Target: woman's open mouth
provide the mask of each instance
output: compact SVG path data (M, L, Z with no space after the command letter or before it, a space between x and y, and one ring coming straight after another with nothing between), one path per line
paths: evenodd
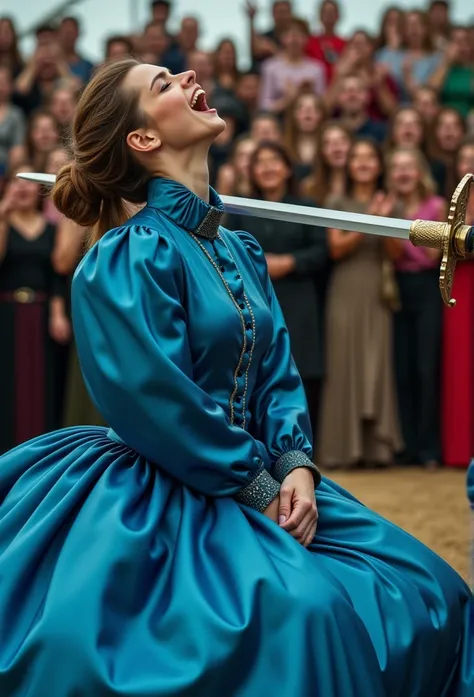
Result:
M215 110L210 109L207 103L206 98L205 92L201 89L197 89L194 94L190 104L191 109L195 111L204 112L213 111Z

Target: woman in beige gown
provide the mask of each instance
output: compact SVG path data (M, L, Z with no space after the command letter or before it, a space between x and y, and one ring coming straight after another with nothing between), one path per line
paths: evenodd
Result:
M360 233L329 230L328 242L331 256L335 262L329 287L326 312L326 377L324 386L320 430L318 463L325 468L351 467L359 465L386 465L392 462L396 453L402 446L397 415L392 356L392 313L398 301L391 268L385 254L385 242L381 237L366 236ZM348 163L348 195L327 202L329 207L358 213L365 212L377 215L389 215L393 201L377 192L383 166L382 155L371 141L357 140L351 148Z

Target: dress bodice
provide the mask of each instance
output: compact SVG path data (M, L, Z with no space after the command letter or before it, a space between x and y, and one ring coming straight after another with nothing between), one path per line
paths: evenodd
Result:
M148 205L122 227L109 231L88 253L79 266L73 282L72 303L78 353L87 386L100 412L124 442L159 465L158 444L168 446L167 461L182 448L184 458L199 451L206 468L211 445L216 458L226 459L221 449L231 450L239 465L252 462L269 470L284 453L298 451L311 456L311 434L304 391L291 355L287 329L268 277L264 254L254 238L245 232L232 233L218 225L225 209L216 193L211 188L209 205L180 184L169 180L156 179L150 183ZM184 444L182 430L173 435L171 424L196 435L194 447L189 436Z

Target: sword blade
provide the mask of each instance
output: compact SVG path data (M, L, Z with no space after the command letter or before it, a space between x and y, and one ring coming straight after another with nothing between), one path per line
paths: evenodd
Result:
M411 226L413 221L340 211L312 207L227 196L221 196L222 200L228 213L270 219L315 226L335 228L347 231L353 231L367 234L399 238L404 239L409 239ZM24 179L37 182L45 186L50 187L54 185L56 179L55 175L40 173L18 173L18 177Z

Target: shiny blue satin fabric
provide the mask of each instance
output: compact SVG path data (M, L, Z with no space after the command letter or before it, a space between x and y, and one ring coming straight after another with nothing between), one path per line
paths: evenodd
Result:
M87 254L73 281L73 313L79 354L88 389L112 429L87 426L59 431L30 441L0 458L0 697L265 697L427 697L474 696L474 603L467 586L447 564L419 542L362 505L346 491L324 477L317 491L320 524L310 549L305 549L265 516L233 499L262 465L271 473L280 454L297 449L311 456L311 436L303 388L291 358L287 331L268 279L263 254L250 235L221 230L217 239L206 235L201 222L222 205L213 191L210 207L174 181L153 180L147 207L124 227L110 232Z

